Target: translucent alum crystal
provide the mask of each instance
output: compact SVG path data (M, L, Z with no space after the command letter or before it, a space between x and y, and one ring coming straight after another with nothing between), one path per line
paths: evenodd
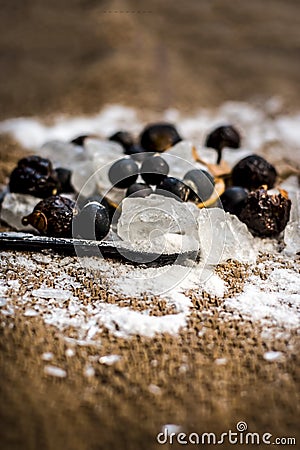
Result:
M207 209L201 209L198 220L200 245L202 258L205 264L214 265L224 262L230 259L236 260L243 263L254 263L256 260L256 252L253 247L254 238L248 230L246 225L241 222L236 216L226 213L220 208L211 208Z
M34 208L41 199L34 197L30 195L26 195L17 193L7 193L4 198L1 208L0 218L6 223L14 229L20 231L32 231L35 229L27 225L26 228L22 223L22 218L32 212Z
M285 229L284 234L284 241L286 245L285 249L285 253L292 255L300 252L300 193L298 192L289 193L292 203L290 215L290 219Z
M178 253L198 250L198 231L197 218L199 214L199 210L195 205L188 203L181 203L174 199L154 194L146 198L125 198L122 203L122 212L117 225L117 233L122 239L136 247L140 250L158 253Z

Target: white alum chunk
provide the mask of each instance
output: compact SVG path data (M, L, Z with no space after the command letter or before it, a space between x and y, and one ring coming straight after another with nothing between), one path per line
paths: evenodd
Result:
M254 238L248 230L246 225L241 222L236 216L226 213L220 208L213 208L209 209L201 209L198 221L199 225L199 235L201 251L201 255L205 264L214 265L224 262L230 259L236 260L243 263L255 263L256 259L256 252L253 247Z
M58 140L52 140L47 142L39 149L38 154L43 157L49 159L55 167L63 167L72 170L80 162L85 160L86 158L84 150L82 147L75 145L71 143Z
M284 241L286 245L285 252L286 254L291 255L298 253L300 250L300 192L292 193L291 192L290 196L292 203L291 211L290 215L290 219L285 229L284 234Z
M98 191L104 195L112 186L108 178L108 172L112 163L118 159L125 156L122 148L118 143L110 141L104 141L92 138L87 138L84 143L85 159L74 166L71 180L72 184L77 192L86 197L91 195Z
M146 198L127 198L122 201L122 212L117 227L117 232L120 238L140 250L157 253L181 253L187 251L198 251L199 246L198 241L198 231L197 218L199 214L198 208L194 205L190 203L183 203L171 198L153 194Z
M31 231L35 229L30 226L25 227L22 223L22 218L32 212L34 208L41 199L34 197L30 195L26 195L17 193L7 193L5 196L2 204L0 217L3 221L16 230L21 231Z

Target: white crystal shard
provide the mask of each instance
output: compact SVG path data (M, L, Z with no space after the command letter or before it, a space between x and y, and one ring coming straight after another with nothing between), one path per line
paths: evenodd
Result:
M226 213L220 208L212 208L210 209L201 209L198 220L199 228L199 236L202 260L205 264L214 265L227 261L229 259L233 259L243 263L254 263L256 260L256 252L253 247L254 238L248 230L246 225L241 222L236 216Z
M122 147L117 143L110 141L102 141L97 139L87 138L84 145L85 158L74 166L71 180L72 184L77 192L86 197L98 192L105 195L112 185L108 177L108 172L113 162L125 156Z
M22 217L26 216L32 212L34 208L41 199L28 195L21 194L15 193L7 193L4 198L1 209L1 213L0 216L2 221L3 221L16 230L21 231L32 231L35 229L30 226L25 227L22 223Z
M190 141L181 141L167 151L163 153L163 159L168 163L169 167L169 176L171 176L179 179L183 179L185 174L189 171L196 168L201 169L208 170L206 166L196 162L193 156L193 143ZM210 160L206 162L211 162Z
M127 198L122 201L122 212L117 227L117 232L120 238L138 248L138 250L159 253L179 253L187 251L198 251L199 246L198 241L198 233L197 218L199 214L199 210L195 205L188 203L181 203L175 199L153 194L146 198Z
M53 140L45 143L37 152L39 156L49 159L52 163L54 167L63 167L72 170L78 163L83 161L87 159L85 153L84 149L80 146L75 145L71 143L58 140Z
M291 208L290 219L285 229L284 234L284 241L286 245L285 250L284 250L286 254L291 255L295 254L300 252L300 192L290 192L289 197L291 198L292 204Z
M94 194L96 190L96 179L91 177L94 172L93 167L93 163L90 161L85 161L78 163L72 172L71 179L71 183L74 188L76 192L80 193L83 196L88 197Z

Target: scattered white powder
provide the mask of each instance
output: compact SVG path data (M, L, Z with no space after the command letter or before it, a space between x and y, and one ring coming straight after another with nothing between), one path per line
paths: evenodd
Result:
M227 358L216 358L214 362L215 364L220 366L228 364L227 363Z
M112 365L121 360L121 356L120 355L116 355L112 354L113 355L108 355L100 357L99 359L99 363L104 365L108 365L108 366Z
M59 378L64 378L67 376L67 372L59 367L49 365L44 367L44 371L47 375Z
M180 134L188 139L195 139L196 143L203 142L206 134L215 127L227 123L233 123L243 131L243 142L244 148L238 151L225 149L224 154L225 158L234 161L244 156L248 151L257 152L267 142L280 142L284 143L285 156L293 160L297 157L297 151L300 139L299 120L299 113L294 115L280 115L280 107L276 110L276 114L268 107L275 99L271 99L266 104L259 107L243 102L227 102L216 109L201 109L192 116L187 117L183 115L176 109L170 109L159 115L158 119L171 121L177 124ZM29 149L38 148L46 142L54 139L69 141L76 136L89 133L99 135L103 138L120 129L126 129L138 135L147 119L147 113L118 105L110 105L102 109L98 115L81 117L64 117L60 115L54 120L51 125L47 125L39 119L27 118L9 119L0 123L0 133L10 133L25 147ZM153 113L150 118L153 122ZM143 116L143 121L139 118Z
M160 388L156 385L152 384L151 383L148 387L149 392L153 394L154 395L160 395L161 393L161 388Z
M4 298L0 298L0 307L6 306L7 302L8 301Z
M279 351L267 351L263 356L266 361L270 362L282 360L284 357L283 353Z
M104 304L98 317L99 322L106 328L118 337L126 338L131 335L140 335L152 338L157 334L166 333L176 335L180 329L186 326L186 315L182 313L168 315L156 317L157 316L151 316L146 312L138 312L125 307L121 308L115 305L108 304Z
M72 292L66 290L58 289L44 289L40 288L32 291L32 296L47 299L51 299L63 300L61 301L67 300L73 297Z
M84 376L88 378L91 378L95 376L95 369L91 366L87 366L84 370Z
M259 322L265 326L265 329L275 327L287 329L297 329L300 324L300 274L290 269L280 268L276 267L276 263L267 262L265 268L273 268L273 270L266 280L262 280L259 276L251 276L245 284L243 292L235 297L226 299L225 304L230 310L237 311L242 317Z
M65 355L68 357L72 357L75 356L76 353L74 349L70 348L69 348L65 351Z
M116 105L112 105L103 109L100 114L89 117L65 118L60 115L54 120L52 125L48 126L38 119L28 118L10 119L3 121L0 125L0 132L5 133L12 133L15 137L23 146L31 149L41 147L45 142L56 139L68 141L81 134L99 134L104 136L108 136L118 129L127 129L139 131L144 125L138 121L136 112L134 109Z
M52 360L54 356L53 353L49 352L46 352L42 354L42 359L45 361L50 361Z
M39 312L33 309L28 309L24 312L24 316L27 317L34 317L39 315Z

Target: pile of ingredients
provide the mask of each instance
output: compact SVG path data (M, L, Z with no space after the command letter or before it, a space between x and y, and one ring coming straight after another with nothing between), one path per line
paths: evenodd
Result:
M64 330L71 326L78 329L77 340L91 342L104 327L119 336L138 334L152 336L158 332L176 333L185 325L191 309L191 292L223 298L230 311L243 311L246 317L255 314L257 319L281 326L289 322L293 329L296 323L298 276L290 267L300 253L299 196L299 169L291 164L276 167L263 157L244 148L242 144L241 129L233 124L222 124L208 130L201 145L185 139L170 121L149 123L137 136L124 129L116 130L105 138L90 133L73 136L70 141L51 140L20 160L12 172L1 196L1 221L8 227L4 236L20 234L25 240L34 235L60 239L90 240L96 244L109 241L124 255L127 263L122 264L118 261L84 257L59 259L54 253L34 255L30 263L36 271L36 262L43 262L56 271L56 276L45 271L48 281L43 278L39 287L22 297L20 304L27 305L26 316L43 315L46 322ZM263 272L268 272L268 261L265 255L276 254L268 283L261 280L254 269L242 292L234 298L228 298L228 287L218 272L219 265L234 261L249 269L250 265ZM100 274L103 291L112 291L122 297L122 309L116 304L107 303L99 297L88 306L82 304L81 297L90 295L85 286L72 278L69 269L80 271L83 266L88 281ZM147 267L147 255L151 254L177 254L176 262L167 266ZM19 283L2 284L2 314L15 314L6 299L7 293L18 295ZM2 252L2 265L11 264L21 268L29 263L29 258L13 252ZM151 313L151 299L155 295L165 299L167 314L156 316ZM144 298L144 309L140 312L131 310L126 304L128 298ZM134 252L146 255L138 267L133 256ZM290 299L285 301L280 292L280 285ZM68 302L68 308L62 309L63 302ZM291 295L295 297L295 304L290 303ZM49 289L49 279L54 281Z

